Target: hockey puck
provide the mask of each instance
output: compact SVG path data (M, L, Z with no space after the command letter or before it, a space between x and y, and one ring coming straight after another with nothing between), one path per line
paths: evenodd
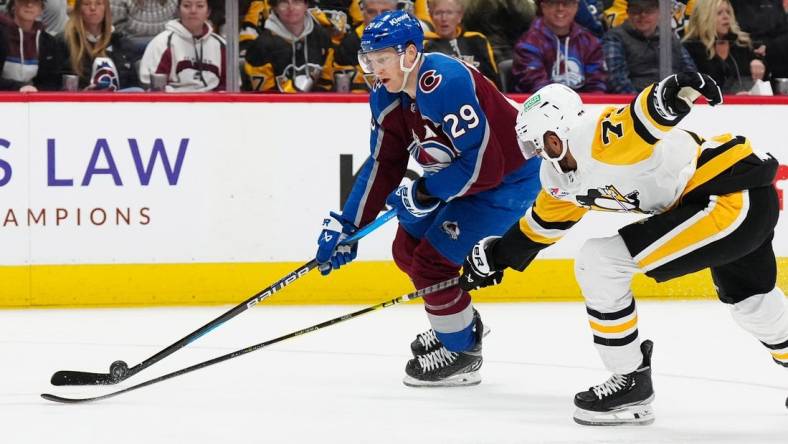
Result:
M109 372L113 380L116 381L123 379L127 375L128 371L128 365L124 361L120 360L112 363L110 367L110 371Z

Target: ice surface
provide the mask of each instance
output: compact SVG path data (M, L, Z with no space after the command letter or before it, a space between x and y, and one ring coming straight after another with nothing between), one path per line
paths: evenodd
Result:
M578 426L571 420L573 393L608 379L594 348L582 303L481 304L477 307L492 330L484 345L483 384L468 388L409 388L400 384L412 337L428 325L419 304L389 308L113 399L82 405L60 405L40 399L39 393L94 397L354 310L360 307L282 307L261 305L237 317L200 340L118 386L92 387L50 387L51 372L61 369L106 371L110 363L121 358L132 366L219 315L226 307L128 309L0 310L0 443L191 443L655 443L788 443L788 370L775 366L765 348L735 325L723 304L711 301L691 302L642 302L638 305L641 337L654 339L655 422L652 426L604 428Z

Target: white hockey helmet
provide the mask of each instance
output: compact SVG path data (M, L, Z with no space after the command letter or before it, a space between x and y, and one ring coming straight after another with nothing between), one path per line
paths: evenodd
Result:
M537 153L544 159L550 161L559 173L564 173L558 163L567 154L569 142L568 138L570 130L584 112L581 98L574 90L562 84L554 83L537 90L524 104L518 114L516 122L516 133L523 146L523 151L527 158ZM552 158L544 149L544 134L549 131L555 133L562 142L562 151L560 155Z

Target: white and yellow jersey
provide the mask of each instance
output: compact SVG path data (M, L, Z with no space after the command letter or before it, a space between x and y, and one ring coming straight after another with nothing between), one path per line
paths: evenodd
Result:
M589 210L650 214L660 214L682 202L706 198L710 195L722 195L753 187L768 185L773 177L771 170L776 162L771 156L756 153L746 138L724 135L705 140L693 133L674 127L685 115L672 115L664 110L655 91L657 84L644 89L628 106L607 108L600 114L583 117L568 133L569 150L577 163L577 171L560 175L549 162L543 162L540 169L542 189L533 205L519 221L519 230L524 236L520 241L520 247L531 251L530 261L537 251L556 242Z
M600 115L587 115L568 132L569 150L577 162L577 171L569 174L559 174L548 161L542 164L540 174L543 190L555 198L591 210L652 214L663 212L675 204L695 170L695 163L699 150L698 142L686 131L670 131L674 123L651 117L647 103L652 86L637 97L631 105L619 108L609 107Z

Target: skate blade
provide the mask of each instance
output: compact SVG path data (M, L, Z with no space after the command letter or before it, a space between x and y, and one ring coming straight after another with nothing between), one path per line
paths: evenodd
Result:
M455 375L445 379L437 381L426 381L417 379L407 375L403 378L403 384L410 387L457 387L477 385L481 383L481 375L477 370L472 372Z
M589 426L607 426L630 425L651 425L655 420L654 411L650 404L640 404L621 408L608 412L596 412L577 408L574 414L573 418L576 423Z

